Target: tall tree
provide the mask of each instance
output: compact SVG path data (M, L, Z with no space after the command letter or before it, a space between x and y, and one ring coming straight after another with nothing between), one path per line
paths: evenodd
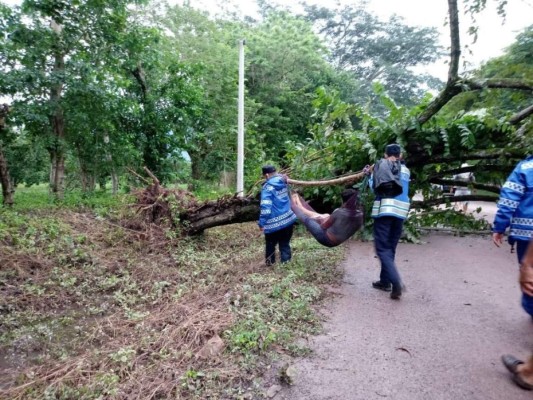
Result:
M415 71L414 67L430 64L442 55L442 50L437 43L439 33L433 28L414 27L406 25L401 17L393 16L385 22L366 10L367 2L363 1L356 5L347 5L335 8L327 8L314 5L305 5L306 18L313 23L318 32L325 40L330 50L329 59L337 70L350 72L360 84L358 89L346 97L349 102L365 103L377 99L372 87L375 82L381 83L397 103L403 105L415 105L429 88L434 89L441 83L437 78Z
M28 128L37 134L49 134L48 147L51 162L50 177L50 190L57 198L61 198L64 192L65 166L69 135L75 134L67 130L69 117L66 113L65 96L74 84L83 77L86 71L95 68L100 68L112 59L106 60L99 56L100 52L110 55L109 44L115 42L127 26L128 6L138 1L118 0L103 2L96 2L88 0L74 2L51 0L38 1L34 0L25 0L20 9L3 13L3 24L6 29L2 44L6 61L1 68L4 75L2 85L5 92L16 95L15 108L20 109L19 115Z
M533 138L531 94L533 90L528 62L515 69L516 65L509 64L496 70L490 68L493 74L484 78L460 76L459 67L461 48L459 24L460 16L456 0L449 0L450 58L447 82L436 97L427 97L414 108L399 107L385 92L379 92L382 102L387 108L386 118L379 118L358 107L353 107L326 93L320 96L316 104L320 111L321 118L313 130L313 141L304 146L295 147L291 154L294 158L294 167L301 169L303 174L314 166L305 159L320 156L322 177L329 171L348 171L374 161L376 155L380 154L385 144L394 141L400 142L405 148L406 161L416 179L413 187L428 190L430 183L443 184L443 177L463 172L476 172L477 180L474 187L497 193L499 189L496 183L505 178L512 166L530 151ZM463 109L451 108L451 102L470 93L486 94L500 101L487 108L487 102L471 105L484 107L483 111L465 113ZM518 42L510 49L529 49L527 35L519 35ZM355 116L360 122L360 127L353 128L346 123ZM519 60L528 60L528 50L516 52ZM514 108L509 108L508 96L522 100L514 102ZM470 167L460 168L462 162L470 162ZM487 197L482 195L472 195L471 200ZM298 153L297 148L305 148L305 156ZM452 182L460 186L461 182ZM359 155L355 159L354 152Z
M197 126L185 133L183 148L189 155L191 159L192 178L196 180L214 178L223 170L235 170L237 107L238 48L237 46L238 30L235 22L211 18L208 13L200 11L188 6L173 6L168 9L162 22L169 33L165 51L179 54L179 61L196 68L201 77L198 82L202 89L202 117Z
M261 23L251 28L247 35L247 65L248 77L246 85L250 97L256 104L256 112L251 117L258 133L265 144L264 150L267 158L277 158L284 154L285 141L291 139L305 139L308 135L308 124L313 111L311 103L315 90L322 85L328 85L333 82L335 74L325 60L326 49L320 40L313 31L309 23L284 11L272 11Z
M514 43L506 49L502 56L491 59L471 74L470 78L479 82L490 80L494 82L498 81L502 85L513 82L520 81L524 83L533 83L533 39L533 25L524 29L524 31L518 34ZM459 110L469 111L476 110L483 110L498 116L503 117L508 113L516 110L525 108L533 102L533 93L526 90L503 90L495 87L476 91L470 91L457 96L442 110L448 115L459 112Z

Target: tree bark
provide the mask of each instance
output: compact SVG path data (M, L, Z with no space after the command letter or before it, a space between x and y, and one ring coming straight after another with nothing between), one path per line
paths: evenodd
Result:
M142 122L143 126L143 132L146 137L146 143L143 150L143 159L146 166L157 175L160 175L161 167L161 157L166 156L166 146L158 141L158 135L157 128L151 118L145 118L148 116L155 114L155 105L150 95L151 93L151 89L146 78L146 73L140 62L139 62L134 70L131 71L139 86L141 93L141 103L144 107L144 117Z
M507 89L527 91L533 91L533 84L529 82L510 80L500 79L502 80L489 80L481 82L477 81L469 80L462 80L462 83L467 86L469 90L497 89Z
M449 23L450 29L450 37L451 41L450 52L450 63L448 75L448 81L447 86L454 86L458 78L458 70L461 52L460 40L459 21L459 15L458 11L457 0L448 0Z
M87 168L87 164L82 158L78 150L78 160L80 172L81 184L82 188L82 192L86 193L93 192L95 188L95 178L93 173Z
M118 176L114 168L113 167L111 172L112 190L112 194L115 195L118 193L119 187L119 181Z
M5 158L2 145L0 140L0 182L2 187L3 203L4 206L12 206L14 202L13 197L14 189L10 177L7 160Z
M296 180L288 178L287 182L290 184L304 186L313 186L336 185L340 185L349 183L360 180L365 176L364 172L357 173L342 177L328 180L312 181L304 181Z
M193 151L188 151L191 161L191 178L194 180L201 180L203 176L201 168L202 153Z
M206 203L197 209L186 212L181 215L182 226L186 226L186 232L190 235L201 234L204 230L218 226L240 223L257 221L259 217L260 208L258 199L249 198L233 198L228 202L213 201ZM412 209L416 209L443 204L448 202L477 201L496 202L499 196L481 195L463 195L465 196L445 197L422 201L412 201Z
M0 106L0 181L2 188L3 201L3 205L8 206L12 206L14 202L13 195L15 190L10 177L8 165L7 160L4 154L1 138L2 134L5 129L6 125L5 120L9 111L9 107L6 103Z
M509 121L511 124L515 125L517 124L528 117L533 114L533 105L530 105L530 106L520 111L511 117Z
M104 142L106 145L105 156L110 168L110 175L112 183L112 194L115 195L118 193L119 185L119 181L117 173L113 162L113 158L111 152L107 147L109 144L110 140L109 136L107 132L105 132L104 137Z
M258 220L260 208L258 199L250 198L239 198L235 197L228 201L212 201L206 203L195 210L189 211L179 217L186 227L187 233L192 235L200 233L209 228L237 223L249 222Z
M63 89L63 84L61 80L58 80L58 83L53 84L50 90L50 104L53 112L49 119L51 124L52 130L54 137L54 142L50 150L52 165L51 167L50 186L51 193L58 199L64 198L65 180L65 154L64 150L65 128L64 114L60 103ZM58 77L63 73L65 68L64 53L57 51L54 55L54 62L53 75ZM62 27L52 19L51 26L56 35L60 36Z

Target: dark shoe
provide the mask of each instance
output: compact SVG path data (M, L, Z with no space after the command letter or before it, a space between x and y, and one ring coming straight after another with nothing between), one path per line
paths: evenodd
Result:
M524 364L524 362L515 358L514 356L510 355L503 355L501 358L502 362L512 375L513 381L520 387L526 390L533 390L533 384L528 383L524 381L517 371L517 367L522 364Z
M406 290L404 285L400 285L402 286L396 288L392 288L392 291L390 295L390 298L394 300L400 300L400 299L402 295L402 291Z
M392 285L390 284L384 284L380 281L376 281L372 283L372 287L376 289L384 291L389 292L392 290Z

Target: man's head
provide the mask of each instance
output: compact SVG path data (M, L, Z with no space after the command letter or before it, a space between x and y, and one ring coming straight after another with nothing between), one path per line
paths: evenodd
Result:
M385 150L385 154L387 157L391 157L400 158L401 154L401 149L400 145L396 144L390 144L386 146Z
M262 175L264 176L268 176L276 172L276 168L274 166L270 165L264 165L262 168Z
M347 202L354 194L358 193L358 190L352 188L348 188L344 190L343 190L341 194L341 197L343 202Z

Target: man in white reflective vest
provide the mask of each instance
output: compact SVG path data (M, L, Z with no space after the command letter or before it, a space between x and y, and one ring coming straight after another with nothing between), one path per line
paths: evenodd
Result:
M395 262L396 249L402 233L403 225L404 221L407 217L410 205L409 192L410 170L401 162L400 176L400 180L402 187L402 193L393 197L385 197L377 195L374 202L371 215L374 220L373 229L375 250L381 264L381 268L380 279L372 283L373 287L380 290L391 292L390 297L395 300L399 300L405 287L403 284L397 268ZM397 144L390 144L386 146L384 158L392 163L400 162L401 158L401 147ZM373 176L370 182L370 187L372 187L372 182Z

